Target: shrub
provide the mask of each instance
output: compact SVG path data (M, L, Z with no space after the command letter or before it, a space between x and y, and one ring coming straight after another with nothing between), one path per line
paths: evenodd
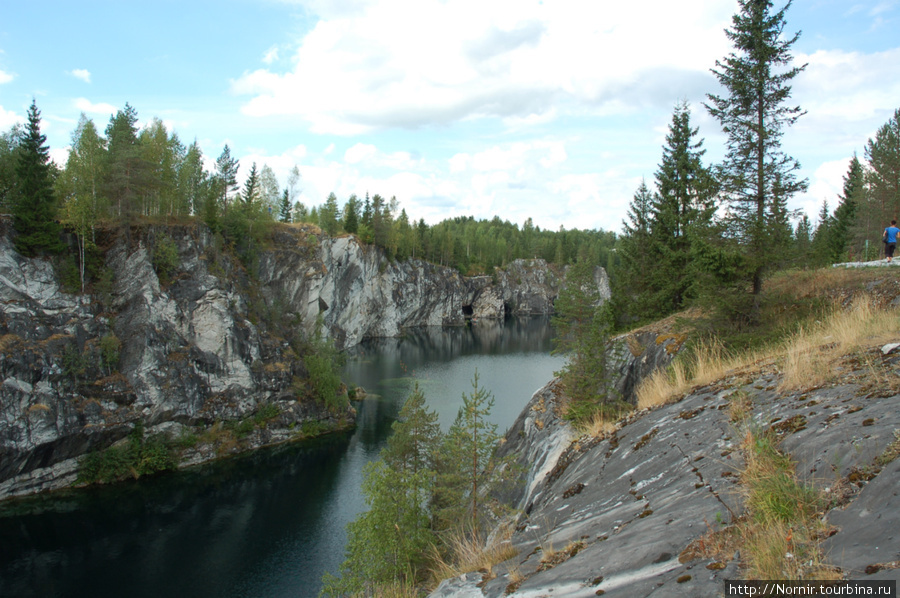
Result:
M127 443L102 450L89 453L82 457L79 466L78 481L86 483L108 483L132 477L136 479L142 476L177 468L177 463L170 444L163 435L156 435L145 439L143 423L139 420L129 435Z
M110 369L115 369L118 364L120 356L121 342L114 333L111 332L100 339L100 343L101 359L104 366Z
M163 236L157 240L152 257L152 264L160 280L163 284L167 283L176 269L179 263L179 256L178 249L173 240L167 236Z

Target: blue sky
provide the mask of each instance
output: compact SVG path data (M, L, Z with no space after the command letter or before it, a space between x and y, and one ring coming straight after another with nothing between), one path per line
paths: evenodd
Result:
M598 228L617 231L642 177L652 182L675 103L689 101L710 162L722 158L724 137L702 106L706 93L719 91L710 69L731 50L723 32L737 8L737 0L632 0L626 3L603 0L371 0L63 1L34 3L0 0L0 130L22 121L32 98L36 99L54 158L63 164L71 134L82 111L103 130L114 112L130 102L144 123L157 116L187 144L196 139L211 162L228 142L246 176L253 161L271 166L284 186L292 166L300 168L303 203L318 206L331 191L343 202L351 193L396 196L411 218L435 222L455 215L498 216L521 224L529 216L542 228ZM788 11L788 32L803 31L793 51L797 62L810 65L794 82L794 101L809 112L784 137L784 149L800 160L811 189L790 204L815 218L824 199L834 208L848 162L900 105L900 0L797 0Z

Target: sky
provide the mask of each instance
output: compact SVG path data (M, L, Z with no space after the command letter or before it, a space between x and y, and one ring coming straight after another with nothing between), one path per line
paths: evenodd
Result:
M54 161L63 166L81 112L102 130L126 102L136 109L142 125L158 117L187 144L197 140L211 166L226 144L241 163L239 179L247 175L253 162L271 167L284 187L294 165L301 171L300 198L307 206L321 205L332 191L342 203L350 194L395 196L410 218L431 223L461 215L508 220L521 225L529 217L541 228L620 230L631 200L643 178L652 186L675 105L687 101L710 165L723 159L725 136L703 106L707 93L723 94L711 69L732 50L725 33L738 6L737 0L629 0L153 0L50 0L39 3L0 0L0 131L24 121L29 104L36 101ZM801 34L792 48L796 65L808 65L794 81L791 103L808 111L783 137L783 151L798 159L810 188L788 204L815 219L824 201L835 208L851 155L863 158L866 143L900 106L900 0L797 0L788 8L786 35Z

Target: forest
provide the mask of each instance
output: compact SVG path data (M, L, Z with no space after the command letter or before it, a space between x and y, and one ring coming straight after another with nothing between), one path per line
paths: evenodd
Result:
M269 166L253 164L240 184L240 164L226 144L211 171L204 167L206 160L197 142L186 145L157 118L139 128L137 111L128 104L111 117L102 134L95 123L82 114L72 137L65 166L51 162L45 136L40 131L40 110L32 103L25 126L17 125L0 135L0 210L15 215L18 249L26 255L60 252L58 236L62 228L77 235L79 246L76 268L80 270L83 284L90 284L96 230L143 223L171 223L195 220L204 222L250 265L252 254L276 223L310 223L329 236L352 234L383 249L389 259L416 258L455 268L467 275L489 273L517 258L539 258L562 265L580 260L611 266L617 237L615 232L541 229L529 218L520 226L496 216L489 220L458 216L432 225L410 217L397 199L362 190L340 202L333 192L318 205L306 206L299 199L300 168L294 166L283 189Z
M787 198L805 188L806 181L794 180L799 165L779 153L777 144L765 152L781 156L781 170L766 177L763 191L773 198L756 211L758 202L741 189L737 194L728 186L739 174L734 163L704 164L703 140L691 122L691 108L685 101L676 105L653 181L644 181L635 192L622 231L543 229L529 218L520 226L496 216L489 220L458 216L431 225L409 216L398 199L363 190L341 201L332 193L319 205L305 206L299 199L300 167L294 166L283 188L270 166L253 164L240 184L240 165L226 144L211 171L197 142L186 145L156 117L140 129L136 110L128 104L111 117L102 133L83 113L73 134L65 165L51 162L36 103L30 106L27 122L0 134L0 211L14 214L18 249L26 255L60 252L59 234L63 229L77 235L78 253L63 269L77 273L82 291L97 274L96 230L143 222L164 223L200 220L212 228L247 264L275 223L310 223L331 236L349 234L382 248L390 259L417 258L455 268L465 275L485 274L518 258L539 258L560 266L583 261L606 268L614 285L616 326L621 328L676 312L723 286L738 292L727 296L737 311L746 311L747 294L735 287L738 270L751 268L749 296L757 296L763 273L785 268L810 268L844 261L877 259L882 252L881 231L900 211L900 108L864 146L863 157L849 156L842 194L824 203L816 218L787 208Z

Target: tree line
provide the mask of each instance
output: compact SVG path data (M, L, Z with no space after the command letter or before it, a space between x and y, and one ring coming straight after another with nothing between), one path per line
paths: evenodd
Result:
M390 259L418 258L457 269L464 274L488 273L518 258L541 258L561 266L582 259L606 266L613 256L616 233L593 230L543 230L529 218L521 227L497 216L489 220L460 216L431 225L412 219L396 199L366 192L361 200L355 193L341 203L333 192L320 205L306 206L300 200L301 173L295 164L283 189L271 167L254 163L240 185L240 164L226 144L210 171L197 141L187 145L157 117L140 129L136 110L128 104L111 117L102 133L93 121L82 114L72 135L66 163L61 167L50 161L46 138L40 131L40 112L33 101L25 126L17 125L0 135L0 210L14 213L20 251L29 255L59 252L59 225L78 235L78 262L83 283L94 253L97 228L145 222L171 222L201 219L245 257L250 257L274 222L316 224L326 235L354 234L364 242L381 247Z
M718 164L705 164L703 142L690 119L690 107L683 102L676 105L653 183L642 182L634 194L617 245L617 258L612 275L617 326L626 327L673 313L699 301L717 308L721 314L751 324L758 319L764 279L774 271L787 268L819 267L849 260L873 260L880 254L882 230L900 214L900 108L865 146L865 162L853 155L834 212L825 201L815 224L801 211L790 211L786 204L792 196L807 189L808 181L798 178L799 162L782 151L781 140L786 130L806 113L798 106L790 105L791 82L807 65L793 65L790 49L800 34L787 35L785 14L792 2L775 12L771 0L739 0L740 8L726 32L735 49L711 69L725 91L722 95L708 94L704 107L720 123L727 139L724 160Z

